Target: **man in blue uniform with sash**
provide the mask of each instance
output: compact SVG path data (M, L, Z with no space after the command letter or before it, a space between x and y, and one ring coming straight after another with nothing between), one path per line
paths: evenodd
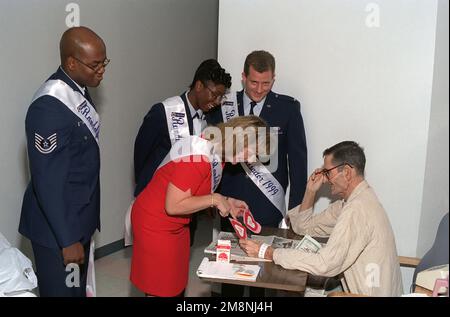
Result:
M61 67L36 91L27 113L25 123L31 180L24 195L19 229L20 233L31 240L37 272L40 296L86 297L86 281L88 269L88 261L93 252L90 248L91 239L96 229L100 229L100 183L99 179L100 161L98 140L100 126L99 117L86 87L97 87L103 78L105 68L109 61L106 56L106 48L102 39L91 30L85 27L74 27L65 31L60 42Z
M209 59L202 62L197 69L188 91L184 92L179 96L172 97L154 105L145 117L135 140L134 155L134 167L136 187L134 194L136 198L150 181L154 173L169 151L174 142L187 136L192 135L199 136L206 125L207 113L215 107L221 104L224 95L231 86L231 76L220 65L215 59ZM194 215L191 222L191 246L196 222Z
M242 79L244 90L236 93L230 93L222 105L211 113L211 121L215 123L226 121L236 116L251 115L259 116L267 122L273 134L277 136L277 147L269 162L243 163L236 165L227 164L224 170L222 182L219 189L221 194L237 198L246 201L256 221L263 226L274 227L280 227L286 214L285 193L289 182L290 185L289 209L298 205L302 200L305 191L307 178L307 150L304 126L299 101L289 96L278 94L271 90L275 79L275 58L267 51L254 51L246 57ZM235 286L223 284L222 291L222 296L242 296L243 289ZM222 219L222 230L234 231L226 219ZM262 296L261 292L251 288L251 295Z

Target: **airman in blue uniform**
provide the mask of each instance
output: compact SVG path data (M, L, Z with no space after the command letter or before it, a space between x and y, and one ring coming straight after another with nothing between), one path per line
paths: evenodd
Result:
M278 135L277 160L277 168L271 172L273 177L280 185L285 193L289 183L290 189L288 209L295 207L301 203L306 188L307 176L307 149L305 131L299 101L289 96L278 94L271 90L275 79L275 58L267 51L254 51L248 55L245 61L242 76L244 90L236 93L237 109L239 116L248 115L257 115L266 121L268 125ZM224 170L221 184L219 188L220 193L226 196L234 197L246 201L256 221L263 226L272 227L278 227L283 218L284 204L277 207L266 196L263 192L251 179L240 164L235 165L227 164ZM241 296L243 292L236 287L223 284L222 295L227 296ZM222 112L218 109L211 113L212 122L216 123L224 121ZM222 230L233 231L228 222L222 219Z
M41 87L36 93L26 115L25 123L30 173L31 179L24 195L19 228L20 233L31 240L34 253L40 296L86 296L86 276L90 242L95 230L100 228L100 183L99 179L100 157L98 142L99 119L86 87L97 87L103 78L105 67L109 61L106 57L106 48L102 39L91 30L85 27L75 27L64 32L60 42L61 66ZM74 272L65 268L69 263L78 264L80 280L67 285L67 275Z

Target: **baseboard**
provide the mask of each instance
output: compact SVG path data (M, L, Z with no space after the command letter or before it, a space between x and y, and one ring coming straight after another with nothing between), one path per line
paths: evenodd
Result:
M125 248L125 246L124 239L120 239L120 240L113 242L96 249L94 255L94 259L96 260L103 257L111 254Z

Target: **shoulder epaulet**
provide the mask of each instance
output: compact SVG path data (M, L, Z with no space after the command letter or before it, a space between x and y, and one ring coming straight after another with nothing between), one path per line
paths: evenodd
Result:
M275 98L280 100L292 102L297 102L297 99L296 99L292 97L287 95L277 94L275 92Z

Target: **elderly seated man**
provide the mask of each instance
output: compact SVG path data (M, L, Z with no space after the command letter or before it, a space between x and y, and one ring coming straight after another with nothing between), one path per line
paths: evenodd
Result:
M394 236L389 220L383 207L373 190L364 178L365 156L362 148L354 141L344 141L333 146L323 152L324 164L322 169L316 169L309 178L302 203L288 212L292 228L298 235L309 235L319 237L329 237L327 244L315 254L299 250L267 247L265 254L259 254L261 246L260 241L240 240L241 247L251 256L263 256L288 269L298 269L315 275L332 277L343 273L342 284L345 291L372 296L400 296L402 292L402 283ZM331 193L342 199L332 203L322 212L315 215L313 210L316 194L324 183L331 185Z

